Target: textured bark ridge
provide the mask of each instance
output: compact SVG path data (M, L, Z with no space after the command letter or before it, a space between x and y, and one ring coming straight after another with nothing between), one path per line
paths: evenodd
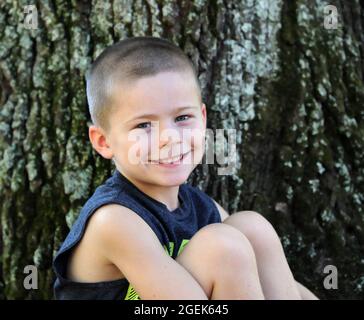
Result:
M330 0L338 9L338 29L324 29L324 7L328 2L295 0L189 1L181 0L95 1L33 1L38 10L38 29L32 30L24 28L24 7L29 1L2 0L0 6L0 203L1 209L0 266L0 297L9 299L52 298L53 273L51 269L52 259L84 203L93 192L111 173L112 165L95 152L88 141L87 124L90 120L86 101L84 76L86 68L106 46L126 37L145 35L160 36L171 40L186 52L198 68L204 101L208 109L208 128L224 130L225 143L216 145L217 150L227 146L227 129L236 129L237 149L236 165L231 175L218 175L218 168L224 165L200 164L189 180L215 199L231 213L248 209L260 212L272 222L280 236L291 267L296 278L315 292L321 298L364 298L364 217L363 213L364 193L364 84L364 6L363 1ZM38 267L38 290L24 290L24 267L31 264ZM328 290L323 287L325 265L335 265L338 270L338 290Z

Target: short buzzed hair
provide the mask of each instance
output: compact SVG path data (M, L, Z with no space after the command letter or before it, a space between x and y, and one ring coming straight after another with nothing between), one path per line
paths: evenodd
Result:
M113 101L112 96L114 85L121 82L127 83L136 80L145 76L151 76L163 71L176 71L183 72L190 71L195 79L198 91L199 98L201 102L201 91L196 70L194 66L188 57L181 49L165 39L153 37L131 37L118 42L106 48L97 58L86 73L86 89L87 97L91 119L94 124L108 131L110 115L113 110Z

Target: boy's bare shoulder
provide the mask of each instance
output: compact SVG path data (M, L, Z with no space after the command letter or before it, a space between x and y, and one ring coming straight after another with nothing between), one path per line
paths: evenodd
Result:
M224 208L220 205L213 199L211 198L217 207L219 211L222 223L227 217L228 219L229 215Z
M148 260L148 252L145 251L147 247L150 253L165 253L156 235L146 222L133 211L126 207L116 204L107 204L97 209L89 219L85 232L81 240L72 252L67 268L67 276L72 280L80 282L93 282L114 280L127 277L123 270L128 271L130 268L128 264L134 265L135 253L144 254ZM144 244L148 241L148 245ZM92 264L92 268L88 267Z
M148 223L135 212L127 207L117 204L108 204L99 208L92 216L87 227L89 233L97 245L97 250L113 263L119 265L121 257L128 258L136 252L143 252L147 257L149 252L154 253L157 251L161 253L165 252L163 247L156 234Z
M128 219L124 222L127 223L129 219L133 219L132 216L136 214L127 207L118 204L112 203L110 204L104 205L96 210L92 215L89 220L88 224L88 228L94 228L98 231L101 232L105 230L105 228L109 228L115 221L116 223L121 219Z
M94 256L101 257L117 268L120 272L119 277L125 277L142 299L207 299L203 289L190 273L181 265L176 261L170 257L163 247L157 236L149 225L137 214L129 208L115 204L109 204L101 207L93 213L88 222L86 232L88 247L93 249L87 251L87 256ZM90 263L88 266L92 265L94 270L94 264Z
M114 235L119 237L119 239L125 235L130 235L135 232L152 234L157 237L152 229L141 217L132 210L125 206L112 203L103 206L96 210L91 217L87 227L89 232L94 234L100 241L100 236L104 241L109 240ZM130 242L131 239L124 237Z
M190 296L194 297L203 295L203 290L187 271L167 254L157 236L149 225L133 211L126 207L114 204L101 207L90 220L89 231L94 234L94 239L97 239L98 245L98 251L102 254L122 272L142 299L147 299L186 298ZM176 293L176 286L183 288Z
M72 251L67 267L67 275L71 280L79 282L93 282L113 280L123 278L125 278L124 274L108 259L105 253L104 248L102 245L104 235L108 229L112 233L112 224L117 220L125 216L124 211L127 211L122 207L114 204L103 206L97 209L90 217L81 240ZM128 224L126 217L124 222ZM88 267L92 265L91 269Z

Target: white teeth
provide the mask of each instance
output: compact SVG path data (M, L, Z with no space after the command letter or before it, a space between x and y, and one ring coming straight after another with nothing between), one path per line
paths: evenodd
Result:
M171 164L177 161L181 161L184 155L187 154L186 152L185 154L183 154L179 156L166 160L158 160L160 161L150 160L151 165L152 164Z
M178 156L169 160L161 161L159 161L159 163L166 164L170 164L181 159L182 157L182 155L181 155L179 156Z

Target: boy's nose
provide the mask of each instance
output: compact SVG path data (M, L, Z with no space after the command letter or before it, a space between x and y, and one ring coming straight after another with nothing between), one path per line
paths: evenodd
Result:
M160 138L159 144L159 148L161 149L168 146L168 145L172 145L180 143L181 141L178 137L178 139L172 137L168 137L166 138Z
M160 150L164 150L165 153L166 151L165 150L169 150L168 153L172 157L178 154L177 148L179 148L182 144L182 137L178 131L179 130L173 129L166 129L168 130L160 133L159 148Z
M172 121L159 121L153 129L156 130L154 133L159 135L154 135L154 142L151 141L153 145L159 145L158 150L151 148L151 159L166 159L174 157L182 154L183 142L183 133L181 128L176 127L176 124ZM157 152L158 155L153 153Z
M182 147L183 149L182 143L178 143L178 142L170 145L164 144L159 150L159 158L160 160L164 160L169 159L180 155L183 153Z
M173 124L164 124L160 123L159 126L159 145L161 149L164 145L170 144L179 143L182 141L182 132Z

